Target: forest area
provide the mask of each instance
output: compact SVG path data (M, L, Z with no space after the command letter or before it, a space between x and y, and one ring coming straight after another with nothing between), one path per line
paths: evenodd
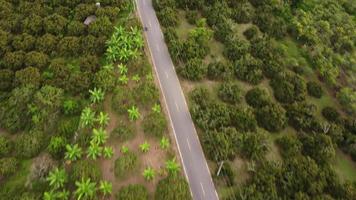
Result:
M94 200L98 199L135 200L191 200L191 194L180 164L180 158L171 139L165 112L161 104L160 95L152 70L143 34L143 28L135 12L134 1L123 0L0 0L0 200Z
M189 102L190 111L198 132L220 199L225 200L239 200L250 199L263 200L294 199L298 200L323 199L352 200L356 195L356 3L352 0L153 0L153 4L164 33L165 39L186 97Z

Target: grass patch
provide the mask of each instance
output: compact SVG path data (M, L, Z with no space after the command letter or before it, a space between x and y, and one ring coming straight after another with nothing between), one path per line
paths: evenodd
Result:
M348 181L355 182L356 180L356 163L352 161L350 157L346 155L342 152L339 150L337 150L336 153L335 161L333 164L333 166L336 172L339 176L342 182L343 181Z
M0 190L0 194L1 198L7 199L11 199L17 196L22 194L26 190L25 186L29 172L31 164L32 164L32 160L25 160L20 163L20 166L16 173L12 176L8 177L5 181L5 183L1 184Z
M118 158L115 162L115 168L114 173L115 171L115 176L119 179L123 179L127 177L130 173L131 174L138 168L139 162L137 155L132 152L127 152L127 153Z

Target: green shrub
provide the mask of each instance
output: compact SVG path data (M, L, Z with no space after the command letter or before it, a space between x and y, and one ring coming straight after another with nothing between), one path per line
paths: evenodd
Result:
M316 106L312 104L310 104L303 102L295 102L287 107L287 116L289 120L289 124L294 128L297 130L311 131L315 128L315 124L316 120L314 116L314 114L316 110Z
M99 71L95 74L94 81L95 85L99 88L101 88L109 92L113 90L117 82L117 79L113 70L103 69Z
M296 136L292 135L284 135L276 140L276 142L281 149L281 151L280 151L284 159L285 158L290 158L299 155L301 152L302 147L302 143L300 142Z
M71 139L76 131L78 130L79 122L79 117L71 117L69 118L64 118L59 120L58 125L58 131L59 135L64 137L68 139Z
M74 162L72 166L70 176L72 181L75 181L80 180L83 178L85 179L90 178L92 181L97 182L100 180L101 180L101 170L97 162L96 162L89 160L81 160Z
M16 71L15 76L15 82L16 86L20 86L31 85L37 88L38 87L40 86L41 77L40 73L38 69L33 67L28 67L21 70Z
M110 135L120 140L121 141L126 141L131 139L134 138L136 132L135 132L134 128L135 127L130 124L128 124L122 121L119 121L118 125L113 131Z
M248 104L253 107L256 108L260 108L270 103L271 101L270 97L269 97L268 93L265 89L257 88L257 87L250 90L246 93L245 99L247 103Z
M2 157L9 156L12 151L13 147L13 145L12 141L8 139L8 138L4 136L0 136L0 158Z
M40 153L43 148L46 141L45 136L43 132L33 131L34 132L24 133L22 134L16 138L15 143L16 154L18 157L25 158L31 158L36 156Z
M142 82L138 87L134 88L134 95L136 102L140 102L143 105L149 105L155 103L159 98L159 92L155 84L151 81L147 82Z
M131 106L133 105L135 101L134 102L133 94L130 92L126 92L124 88L125 87L118 87L114 90L114 94L112 98L112 107L117 113L121 114L125 114L130 107Z
M285 73L286 74L281 74L277 76L271 80L270 84L274 91L274 95L279 102L284 103L292 103L296 101L300 101L305 100L307 91L306 84L304 80L304 79L297 75L293 75Z
M283 129L286 125L287 120L285 111L280 105L272 103L269 104L261 108L256 110L256 118L259 125L260 126L271 132L277 132Z
M256 60L252 57L250 56L246 57L245 55L248 53L249 49L249 43L246 42L246 41L234 38L235 39L230 39L230 40L226 42L226 47L224 50L224 55L231 61L235 62L243 58L245 62L240 64L247 64L247 62L251 63L251 62Z
M229 162L224 162L223 166L222 167L220 172L219 177L223 177L221 178L226 180L223 181L226 181L226 185L229 186L233 186L235 183L235 175L233 170ZM218 169L220 168L217 168L216 171L216 173L218 173Z
M307 83L307 90L309 95L317 98L321 98L323 94L323 92L322 88L318 83L314 82L313 83L312 81Z
M120 189L116 195L116 200L147 200L149 199L149 195L147 189L142 185L137 185L139 184L134 185L130 184L132 185L125 186L121 188Z
M219 98L225 102L233 104L236 104L240 102L241 100L242 93L240 88L238 84L230 82L225 82L221 84L218 90L218 94Z
M233 9L233 17L236 22L241 24L242 23L247 23L253 20L255 14L255 10L253 6L247 1L243 1L245 2L240 2L240 4Z
M246 38L246 39L250 40L256 37L257 37L259 32L258 33L258 28L256 26L252 26L250 27L243 32L243 34Z
M43 70L48 67L49 61L49 56L41 52L32 51L28 53L27 53L25 57L25 62L26 66L29 66L38 68L39 70Z
M167 122L165 116L161 113L151 113L145 117L143 121L143 129L146 134L152 136L159 138L163 136L164 132L165 131L167 126Z
M207 75L209 79L214 80L224 80L231 79L233 74L232 65L230 64L225 64L222 62L217 61L210 63L208 66Z
M17 159L12 157L8 157L6 158L1 158L0 161L0 177L5 177L13 174L18 171L17 170L19 166L19 163Z
M193 25L195 25L196 21L199 19L199 15L198 11L194 10L188 10L186 13L186 18L189 23Z
M13 52L8 52L4 55L2 60L3 64L5 67L6 68L13 70L13 71L21 69L23 67L25 59L25 52L21 51L17 51Z
M117 159L115 161L114 173L117 178L121 180L125 178L131 173L133 172L138 168L139 162L137 155L136 155L132 152L128 152L121 156Z
M350 113L352 114L356 112L356 90L348 87L345 87L338 92L337 97L338 98L340 103L345 107L346 112Z
M161 11L157 13L157 16L160 22L164 27L177 26L179 25L179 19L178 14L176 10L169 7L167 7L161 10Z
M179 73L185 78L189 80L197 81L203 79L205 76L207 72L207 68L206 66L201 59L197 58L195 59L188 60L186 65L182 68L180 68Z
M36 38L31 35L30 35L26 33L22 33L24 34L16 35L14 36L12 40L12 46L13 46L15 50L27 51L31 51L34 47L35 41L36 43Z
M261 68L262 64L260 60L253 57L249 54L247 54L235 63L235 75L240 79L255 85L261 82L263 78L263 73Z
M265 133L263 132L257 131L259 132L251 132L243 133L244 135L242 141L242 145L240 145L240 150L242 155L247 158L249 159L256 160L263 160L265 155L268 151L267 141L267 137Z
M50 142L47 148L48 152L50 153L52 157L58 159L62 158L66 150L67 139L65 137L61 136L52 136L50 140Z
M340 113L333 107L327 106L322 109L322 114L324 118L331 122L340 122Z
M257 122L255 118L255 116L252 110L249 108L241 109L243 108L236 107L230 115L231 119L231 124L239 131L243 132L256 131L257 127Z
M12 87L14 76L14 72L12 70L6 69L0 69L0 91L9 91L13 88Z
M157 186L156 189L155 196L155 200L190 200L192 199L188 183L187 182L184 177L178 176L169 176L159 181Z

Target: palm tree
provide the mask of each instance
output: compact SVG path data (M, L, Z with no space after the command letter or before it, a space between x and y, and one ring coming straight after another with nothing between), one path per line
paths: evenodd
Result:
M79 181L74 182L77 187L77 188L75 191L75 195L77 196L77 200L86 199L92 199L95 197L96 193L96 183L92 182L91 182L90 178L86 179L82 178L82 179L79 183Z
M64 169L60 169L56 168L56 169L50 172L46 180L49 181L49 185L54 189L58 189L63 187L67 180L67 175Z
M136 106L132 106L129 110L128 108L129 117L131 121L133 121L137 120L140 116L140 114L138 108Z
M140 145L140 148L143 153L145 153L149 151L150 149L150 145L146 140L144 143Z
M68 144L67 143L66 148L65 159L72 161L74 161L80 159L82 155L82 149L77 145L79 144L76 144L72 146Z
M80 120L81 124L82 127L87 126L91 127L94 123L95 117L95 112L89 107L87 107L82 111Z
M141 80L140 76L137 74L133 76L132 79L133 81L138 82Z
M97 88L92 89L94 90L89 90L90 95L91 93L90 99L92 103L96 103L100 102L104 100L105 93L104 92L101 88L97 89Z
M122 74L119 78L119 82L124 85L126 85L127 84L129 79L128 78L125 74Z
M56 200L57 198L57 193L55 193L55 192L51 190L52 191L46 192L44 192L44 194L43 199L46 200Z
M153 180L155 176L155 172L153 168L149 167L144 170L143 175L145 179L145 180L149 181Z
M92 159L95 160L100 156L102 155L102 147L100 147L97 143L93 142L92 141L87 151L87 157Z
M68 200L69 198L69 194L70 196L69 191L65 190L61 190L63 191L58 192L58 199L63 200Z
M118 64L118 68L121 75L126 74L127 74L128 70L127 66L123 64Z
M111 159L114 153L114 151L112 147L104 147L103 152L104 159L105 158L110 159L110 157Z
M124 146L121 147L121 151L124 155L125 154L129 152L129 148L128 147L124 145Z
M93 143L97 143L95 144L101 145L105 143L108 137L106 130L102 129L104 128L95 129L94 127L93 132L92 138L91 142Z
M160 147L161 149L165 149L169 148L170 144L169 141L169 139L163 136L160 141Z
M109 122L110 119L108 114L104 112L100 112L98 117L97 117L96 121L98 121L101 126L106 126Z
M118 55L119 53L117 49L115 47L109 46L107 49L105 54L107 61L112 62L116 62L117 60Z
M166 161L166 170L167 170L169 174L173 175L177 175L177 174L180 170L179 164L175 161L175 158L174 158L171 160Z
M152 111L155 113L160 113L161 112L161 108L159 104L154 104L153 108L152 106Z
M106 181L100 181L99 188L100 191L104 196L109 195L112 193L112 184L110 182Z
M110 63L105 65L104 64L103 69L107 70L111 70L110 71L114 69L113 65L114 64Z

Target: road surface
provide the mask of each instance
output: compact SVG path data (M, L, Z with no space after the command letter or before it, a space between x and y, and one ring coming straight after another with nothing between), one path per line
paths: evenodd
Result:
M155 71L159 81L161 90L163 94L164 99L178 148L182 161L185 174L188 180L191 192L194 200L218 200L218 196L215 189L207 163L196 131L183 93L175 69L164 40L163 34L161 30L160 25L153 8L151 0L136 0L139 15L144 26L148 28L145 34L154 65Z

